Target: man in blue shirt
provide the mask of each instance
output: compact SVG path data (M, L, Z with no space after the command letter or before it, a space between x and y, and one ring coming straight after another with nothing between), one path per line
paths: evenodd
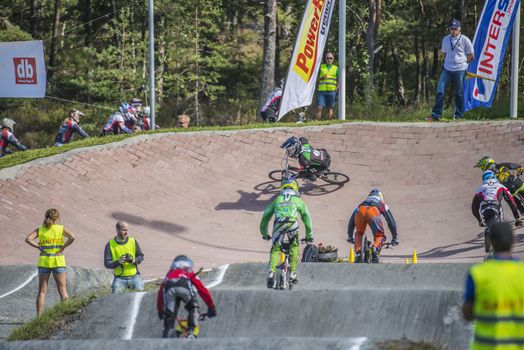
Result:
M458 20L454 19L449 23L450 34L444 37L442 44L442 52L444 56L444 66L441 73L437 88L437 93L435 103L430 117L425 120L430 121L439 121L442 115L442 111L444 102L444 96L448 85L452 84L455 95L455 102L454 119L462 118L464 113L464 103L463 99L465 74L469 62L474 61L474 50L470 39L465 36L461 33L461 26Z

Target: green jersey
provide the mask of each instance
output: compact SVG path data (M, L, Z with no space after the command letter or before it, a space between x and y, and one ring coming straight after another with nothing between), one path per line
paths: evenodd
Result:
M273 230L274 234L281 226L278 225L281 223L286 223L288 227L295 226L298 228L298 216L300 215L306 229L306 239L311 238L311 229L312 225L310 216L306 205L296 192L290 189L287 189L280 192L279 194L265 210L260 225L260 231L263 236L268 236L268 224L272 216L275 215L275 220Z

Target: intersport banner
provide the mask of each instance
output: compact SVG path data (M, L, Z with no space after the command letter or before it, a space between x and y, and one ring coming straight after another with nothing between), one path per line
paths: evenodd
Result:
M34 98L42 98L45 96L46 84L46 75L43 46L43 41L26 41L22 42L0 42L0 97L21 98L19 97Z
M328 33L333 10L335 4L335 0L308 0L304 15L301 24L287 76L278 117L279 120L287 113L291 110L311 104L314 95L318 73Z
M464 90L464 95L465 111L478 107L491 107L496 91L499 76L502 69L504 56L511 34L514 19L521 0L487 0L484 6L476 31L473 43L475 54L475 60L468 65Z

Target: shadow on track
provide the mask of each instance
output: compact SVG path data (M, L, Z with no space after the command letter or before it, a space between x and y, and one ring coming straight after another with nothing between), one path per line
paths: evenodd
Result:
M256 185L253 189L257 192L248 192L241 190L237 190L240 196L240 198L235 202L223 202L215 206L215 210L242 210L254 212L262 212L271 202L279 192L279 181L269 181ZM326 184L318 185L314 183L305 183L300 189L301 195L308 196L319 196L328 194L337 191L345 185Z
M132 225L145 226L149 227L155 230L164 232L169 234L174 235L187 231L187 229L185 226L174 223L158 220L152 220L150 221L135 215L122 212L115 212L110 215L117 220L125 221Z

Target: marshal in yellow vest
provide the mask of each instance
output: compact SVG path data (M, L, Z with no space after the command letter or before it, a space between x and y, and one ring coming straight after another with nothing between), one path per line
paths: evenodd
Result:
M136 256L136 248L135 239L132 237L128 237L128 240L126 244L120 244L116 242L114 238L109 241L110 249L113 261L119 260L120 256L126 254L130 254L134 259ZM123 266L119 266L113 270L114 275L118 277L128 277L133 276L137 274L137 268L135 263L129 263L125 262Z
M336 91L337 85L338 67L335 65L329 65L329 69L327 64L321 64L319 74L319 82L318 91L324 91L331 92Z
M524 350L524 262L509 260L489 260L484 263L475 265L471 269L471 275L475 284L474 316L476 321L475 328L475 336L472 345L472 350Z
M44 225L40 226L38 230L38 238L41 251L38 263L38 267L51 268L66 267L65 255L56 255L63 246L64 245L63 236L63 226L61 225L53 224L49 229Z

